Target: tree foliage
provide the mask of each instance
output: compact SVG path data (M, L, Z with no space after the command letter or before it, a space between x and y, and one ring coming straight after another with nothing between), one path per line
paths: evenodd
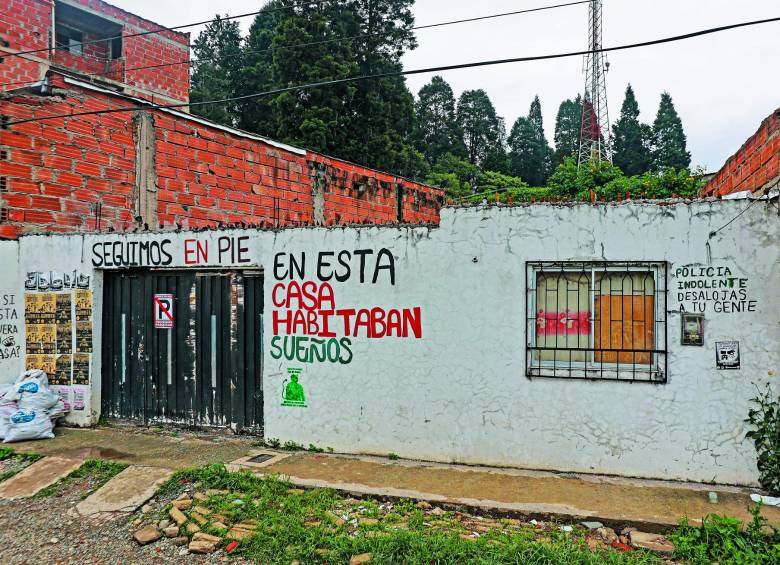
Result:
M581 97L578 95L575 100L566 99L560 104L556 119L554 137L555 150L552 159L552 164L555 168L562 163L566 157L578 154L582 118L582 106Z
M620 117L613 127L613 161L625 174L630 176L644 173L651 169L652 151L651 143L652 139L652 132L649 126L640 123L639 118L640 110L633 90L630 83L627 88L621 110Z
M482 89L464 91L459 98L457 108L457 120L458 126L463 133L463 139L468 160L477 167L483 167L488 159L496 161L497 152L499 158L504 149L504 136L503 122L499 117L487 93Z
M546 139L544 132L540 100L537 95L531 105L528 116L518 118L513 126L509 139L509 153L510 171L512 175L518 176L534 186L541 186L546 182L551 170L553 152Z
M451 87L441 76L434 76L431 81L420 89L416 106L415 144L418 150L422 152L428 162L434 164L444 155L448 153L462 157L466 154L462 133L458 126L456 115L456 104L454 95Z
M190 101L198 102L228 98L234 96L241 71L241 36L238 23L233 20L226 20L218 15L206 27L193 43L194 61L192 67ZM235 105L222 104L192 106L193 113L222 124L235 125Z
M680 119L674 106L671 96L668 92L664 92L661 96L659 107L653 126L653 165L656 170L662 170L666 168L684 169L689 167L691 160L691 156L687 149L687 139Z

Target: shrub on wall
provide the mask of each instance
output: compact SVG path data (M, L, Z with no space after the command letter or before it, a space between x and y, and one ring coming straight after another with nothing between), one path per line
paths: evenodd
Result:
M695 177L686 169L666 169L660 172L649 172L628 177L616 166L606 161L592 162L578 166L575 157L569 157L559 166L550 178L548 185L554 195L560 197L575 197L579 199L588 199L592 190L599 199L613 200L624 197L628 194L635 198L644 198L661 199L674 197L691 198L695 196L704 183Z
M746 437L754 442L757 455L757 465L759 472L759 481L762 487L775 496L780 495L780 397L774 398L768 386L764 392L759 392L758 396L752 399L752 403L757 406L749 410L748 417L745 421L752 429L746 433Z

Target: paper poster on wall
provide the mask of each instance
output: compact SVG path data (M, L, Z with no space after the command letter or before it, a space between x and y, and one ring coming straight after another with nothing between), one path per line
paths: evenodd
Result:
M72 388L73 396L73 410L77 411L81 411L85 410L86 406L86 401L88 393L89 387L83 386L74 385Z
M49 378L50 384L63 385L70 385L71 380L72 362L72 355L57 355L55 363L55 374Z
M50 383L56 380L56 369L57 355L46 355L34 354L26 356L25 365L26 370L37 369L41 370L45 372Z
M73 356L73 385L84 385L89 384L90 369L91 359L91 355L87 353L75 353Z
M91 321L78 321L76 327L76 344L75 353L92 353L92 322Z
M50 387L51 391L58 395L65 405L66 411L69 411L72 405L71 398L71 387L62 385L51 385Z
M304 389L299 380L302 369L298 368L288 368L289 380L285 379L283 383L282 400L282 406L295 407L306 407L306 399Z
M723 342L716 342L716 365L718 369L740 369L740 360L739 341L725 341Z

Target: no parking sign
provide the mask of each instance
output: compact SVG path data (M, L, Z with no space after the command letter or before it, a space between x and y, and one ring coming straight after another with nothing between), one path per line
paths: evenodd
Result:
M173 328L174 322L174 300L172 294L154 294L154 328Z

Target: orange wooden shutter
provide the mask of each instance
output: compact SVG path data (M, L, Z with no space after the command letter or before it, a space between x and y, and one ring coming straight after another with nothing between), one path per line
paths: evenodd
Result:
M654 348L654 297L650 295L637 296L604 295L596 297L595 304L596 312L594 338L595 353L594 362L629 364L651 364L652 354L647 352L634 353L638 350L650 350ZM611 351L600 351L601 348L623 350L619 352Z

